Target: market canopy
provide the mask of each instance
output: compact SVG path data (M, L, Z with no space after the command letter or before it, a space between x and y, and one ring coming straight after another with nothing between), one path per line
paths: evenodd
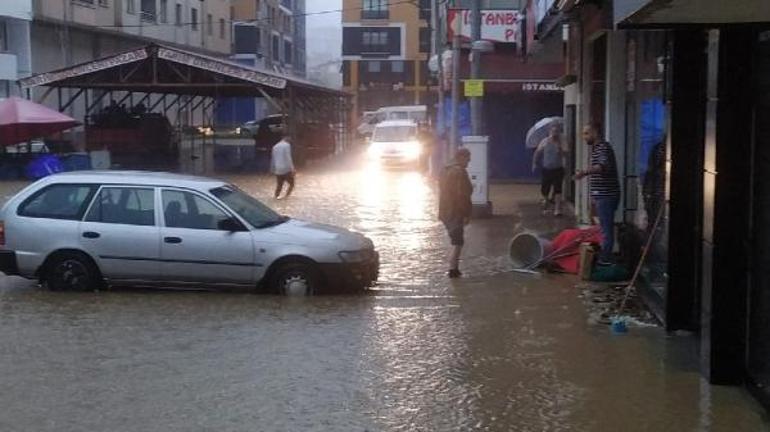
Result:
M241 96L270 97L281 96L288 92L307 97L320 96L347 97L345 92L318 85L302 79L271 72L186 50L157 44L151 44L144 47L120 53L73 66L31 76L18 81L22 89L29 89L41 86L146 93L188 95L211 97L230 97Z

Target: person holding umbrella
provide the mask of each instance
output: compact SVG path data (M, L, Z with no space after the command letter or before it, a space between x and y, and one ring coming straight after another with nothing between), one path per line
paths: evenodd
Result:
M561 125L555 122L550 125L549 131L549 135L539 143L534 153L532 163L532 173L536 171L538 164L542 165L541 176L541 187L543 214L547 214L549 209L549 204L553 204L553 216L561 216L562 189L564 176L565 154L563 143Z

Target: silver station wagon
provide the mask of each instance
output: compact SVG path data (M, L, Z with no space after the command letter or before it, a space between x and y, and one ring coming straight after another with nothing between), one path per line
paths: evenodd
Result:
M0 272L38 280L51 290L76 290L97 289L106 285L244 287L282 294L311 294L365 289L376 281L380 258L369 238L342 228L296 220L280 215L233 185L213 179L152 172L92 171L58 174L39 180L10 199L2 209L0 228Z

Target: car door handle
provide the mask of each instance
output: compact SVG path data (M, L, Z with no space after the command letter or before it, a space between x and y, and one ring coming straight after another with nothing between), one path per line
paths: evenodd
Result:
M91 239L95 239L100 237L100 233L88 231L87 231L82 234L82 236L85 238Z
M182 243L182 239L178 237L164 237L164 242L166 243L173 244L177 244Z

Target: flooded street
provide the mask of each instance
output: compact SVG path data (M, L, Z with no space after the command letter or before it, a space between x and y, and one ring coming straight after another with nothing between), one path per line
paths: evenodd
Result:
M382 172L355 160L299 173L295 195L284 201L272 200L273 178L254 176L230 176L231 180L283 213L293 217L335 224L365 233L376 243L382 262L380 284L366 295L295 298L233 293L123 289L95 293L49 292L18 278L2 278L0 290L0 431L613 431L770 431L764 412L742 388L709 386L699 376L694 337L667 335L659 328L632 328L628 335L612 336L605 327L590 325L573 276L510 273L505 250L522 219L515 206L498 205L499 216L470 225L463 267L467 277L454 283L445 277L447 240L436 215L436 190L432 181L414 172ZM531 187L503 187L496 192L509 202L533 200ZM19 187L8 183L4 196Z

